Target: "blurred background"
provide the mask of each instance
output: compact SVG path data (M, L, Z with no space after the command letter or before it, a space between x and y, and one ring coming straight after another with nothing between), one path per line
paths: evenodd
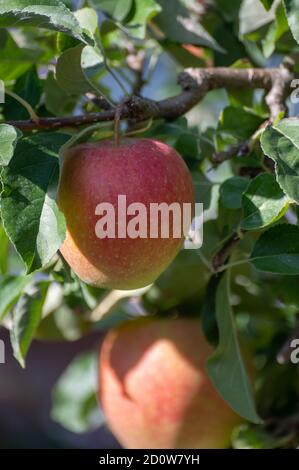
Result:
M26 370L22 369L13 357L8 334L2 329L0 335L6 346L6 363L0 365L0 376L1 380L0 393L0 448L4 449L13 448L17 449L28 448L40 449L51 448L79 448L92 449L107 448L111 449L119 447L118 443L104 425L96 431L82 434L72 433L53 421L50 415L52 403L52 390L60 375L76 355L87 350L98 350L102 340L102 335L92 335L81 340L70 343L38 341L34 341L30 350L27 361Z

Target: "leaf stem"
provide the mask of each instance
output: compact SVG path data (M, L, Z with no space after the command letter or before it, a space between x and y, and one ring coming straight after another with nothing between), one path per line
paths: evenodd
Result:
M4 93L10 96L21 104L27 111L32 121L37 124L39 123L39 118L38 116L30 104L25 100L18 95L11 91L6 89Z
M98 49L103 57L104 65L107 70L116 82L121 89L125 96L127 96L129 95L128 91L123 84L119 79L113 70L108 64L105 52L103 48L100 44L97 44L96 48L94 49Z
M111 126L111 123L97 123L92 125L85 128L71 137L70 138L60 149L59 153L61 157L65 151L69 148L73 146L78 142L84 137L87 135L92 134L101 128L105 127L105 124L110 126ZM111 133L112 135L112 130Z
M200 248L198 251L198 254L202 262L213 275L214 273L214 272L213 268L211 264L206 257L202 252Z
M125 133L124 135L127 136L131 136L140 133L142 133L150 129L152 125L153 120L151 117L146 124L146 125L141 128L138 128L135 130L130 131Z
M248 263L250 260L249 258L245 258L247 259L240 260L223 265L217 269L217 273L222 272L233 267Z

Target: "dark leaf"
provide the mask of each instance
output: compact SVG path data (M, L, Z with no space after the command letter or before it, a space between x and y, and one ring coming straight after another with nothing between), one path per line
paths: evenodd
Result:
M242 358L232 311L230 304L229 275L225 274L222 278L217 289L216 300L216 315L219 333L219 342L215 352L207 362L207 371L214 385L221 395L236 412L246 419L255 423L260 423L261 421L256 411L251 388Z

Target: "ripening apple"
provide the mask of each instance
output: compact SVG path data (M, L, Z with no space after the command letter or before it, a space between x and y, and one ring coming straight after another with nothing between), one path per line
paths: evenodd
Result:
M62 255L77 275L85 282L100 287L122 289L134 289L145 286L153 282L175 257L181 248L184 238L182 229L180 237L173 236L171 213L169 237L162 237L162 218L158 219L156 238L150 236L150 205L165 203L169 206L173 203L177 203L181 209L184 203L194 204L194 193L191 176L185 163L178 153L167 144L150 139L123 139L119 146L110 140L93 143L86 143L75 146L64 153L58 193L58 203L65 216L67 225L67 237L61 248ZM126 227L134 223L134 218L140 220L138 210L134 210L134 203L141 203L146 209L146 219L147 231L140 232L140 224L135 221L135 231L132 236L127 236ZM118 216L124 210L119 201L131 207L131 212L125 213L125 222L119 222ZM108 202L109 209L103 209ZM111 206L115 213L115 218L111 210Z
M126 448L143 448L147 449L162 448L172 449L187 448L226 448L230 443L230 438L233 427L241 422L241 418L235 414L215 390L205 370L205 362L212 352L211 348L201 333L199 322L193 319L148 319L133 320L112 330L107 334L101 349L99 365L99 401L106 416L109 427L121 444Z

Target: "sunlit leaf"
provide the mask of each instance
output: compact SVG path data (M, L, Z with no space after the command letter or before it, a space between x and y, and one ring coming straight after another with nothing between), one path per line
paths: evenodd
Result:
M219 343L213 355L207 360L207 370L212 381L220 394L235 411L242 416L250 421L257 423L262 422L257 414L253 398L251 387L240 351L233 314L230 304L229 275L225 274L222 278L218 286L216 296L216 315L219 333Z

